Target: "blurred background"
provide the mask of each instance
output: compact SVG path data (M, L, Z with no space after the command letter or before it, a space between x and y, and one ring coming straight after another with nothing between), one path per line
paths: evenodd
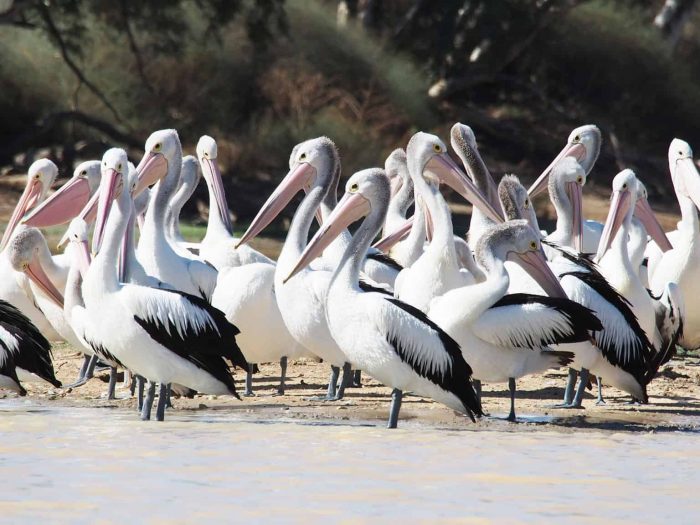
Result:
M622 167L632 167L646 183L655 209L667 211L664 220L671 227L676 209L665 156L671 139L678 136L699 147L700 96L699 1L685 0L208 0L0 0L0 183L15 181L34 159L48 155L58 163L64 178L78 161L99 157L108 146L123 146L137 163L146 137L157 128L177 128L186 153L192 153L200 134L216 137L230 206L242 225L249 220L287 170L289 152L296 143L321 134L331 137L340 149L345 177L358 169L383 164L386 155L419 130L431 131L448 140L450 126L458 120L473 127L486 162L495 177L514 172L528 183L553 159L575 126L592 123L600 127L604 140L601 156L586 185L588 216L603 217L611 180ZM203 183L187 211L194 220L205 213L206 191ZM18 195L11 185L2 185L3 210L12 209Z

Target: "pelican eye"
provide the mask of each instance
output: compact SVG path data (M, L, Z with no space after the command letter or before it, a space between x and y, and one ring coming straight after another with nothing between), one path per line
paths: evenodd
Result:
M356 182L349 187L349 192L354 193L358 191L359 187L359 186Z
M535 241L531 241L530 243L530 247L532 250L536 250L537 248L537 243Z
M433 148L435 152L439 153L442 152L442 148L439 144L435 143L437 144L433 144Z
M576 135L573 140L575 142L580 142L581 138L580 135Z
M121 172L122 168L122 164L120 162L117 166L117 171Z
M527 207L529 207L529 200L527 197L524 202L524 206Z
M305 154L307 153L301 153L299 157L299 161L303 161L306 160L307 155Z
M622 189L627 189L627 185L628 187L627 183L625 183L622 185Z
M161 150L162 148L162 143L158 143L153 147L153 151L157 152Z
M577 179L577 183L582 184L583 182L583 178L582 176L578 176Z
M84 171L81 171L80 175L82 176L86 176L87 175L87 171L86 170L82 170Z

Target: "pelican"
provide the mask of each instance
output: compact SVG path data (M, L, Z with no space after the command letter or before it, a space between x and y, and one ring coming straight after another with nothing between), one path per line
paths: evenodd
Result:
M183 157L178 189L171 198L169 204L166 216L167 232L168 238L170 243L180 256L191 258L193 253L198 253L199 247L196 243L190 243L185 241L181 234L180 227L180 214L183 207L193 194L201 178L201 172L196 158L190 155ZM136 212L137 218L140 214Z
M31 321L16 308L7 302L0 300L0 388L12 390L22 396L26 395L26 391L20 383L20 378L25 381L32 381L37 378L41 379L56 387L62 387L61 382L56 379L52 362L51 345Z
M233 229L220 171L217 163L218 151L216 141L211 137L206 135L201 137L197 145L197 154L202 171L209 193L209 216L206 233L200 245L199 255L219 270L226 267L231 267L254 263L262 263L273 264L272 260L247 245L237 245L238 240L233 237L232 233Z
M486 200L467 177L451 159L443 142L436 136L420 132L411 137L407 149L408 166L417 194L426 207L425 213L432 224L433 233L431 241L418 260L408 268L404 269L398 277L395 290L396 297L421 310L427 311L431 299L452 289L474 283L478 279L483 278L483 273L474 263L468 271L462 271L455 247L450 211L439 190L439 183L444 182L460 193L477 207L481 207L495 220L500 220L500 215Z
M26 275L15 271L12 267L5 248L17 231L22 229L26 226L18 226L21 219L28 211L43 201L58 172L56 165L48 159L41 159L33 163L28 170L27 185L14 210L4 233L0 247L0 273L3 277L0 281L0 299L7 301L21 311L40 331L48 340L60 340L60 336L51 325L41 310L37 307Z
M471 382L471 369L462 356L458 344L420 310L380 292L363 290L359 284L359 276L364 255L384 222L390 195L390 184L383 169L368 169L354 174L347 182L345 195L308 245L284 280L290 284L300 276L302 270L348 226L361 218L366 217L353 237L333 275L326 299L326 313L332 335L352 363L393 389L388 427L394 429L397 425L403 390L409 390L419 395L430 397L471 418L482 415L481 407Z
M69 311L69 320L75 331L100 356L111 360L150 380L141 419L149 419L157 381L162 386L156 415L158 420L164 419L166 384L178 383L205 393L238 395L225 358L229 359L234 365L248 367L235 342L236 328L226 321L222 313L196 296L177 291L157 289L119 282L116 262L120 245L132 210L132 199L127 183L127 160L125 151L116 148L106 151L102 163L102 177L93 245L96 256L85 275L82 287L84 307L75 295L75 283L69 282L66 288L66 306ZM173 144L149 143L146 151L164 151L172 159ZM147 161L157 155L147 153Z
M591 343L584 342L567 345L566 349L574 352L574 359L570 366L563 404L558 406L565 408L580 408L584 391L588 381L590 371L607 383L627 392L637 399L646 401L646 392L648 361L651 351L651 344L636 319L627 302L604 278L593 263L576 252L543 241L552 271L558 278L568 298L592 310L604 328L593 333ZM499 196L508 219L526 219L535 232L540 230L528 194L515 176L504 176L499 185ZM541 287L515 266L506 263L511 279L509 292L543 293ZM553 172L571 170L578 164L573 158L563 158L555 168ZM578 370L581 375L581 384L574 393Z
M139 182L133 194L138 196L140 191L151 184L157 182L152 192L137 250L137 256L147 273L172 287L187 293L209 300L216 284L217 272L213 267L199 260L179 255L169 241L166 231L166 216L169 200L177 185L182 163L182 151L179 138L175 130L162 130L154 132L147 140L145 147L146 152L137 169L139 173Z
M681 211L681 219L678 223L678 230L667 234L674 248L662 254L658 247L650 245L647 249L649 260L649 280L652 292L657 296L662 295L667 283L676 282L686 299L685 304L683 334L679 341L680 346L690 350L700 347L700 306L695 298L700 297L700 224L698 218L698 208L700 208L700 175L693 161L693 154L689 145L682 140L674 139L669 147L668 156L671 177Z
M586 125L575 129L570 134L566 145L528 190L529 197L533 198L547 188L552 202L557 212L557 227L550 240L562 246L569 246L583 253L592 254L596 253L603 226L598 221L582 220L582 206L581 189L598 157L602 140L600 130L595 125ZM551 176L560 162L567 158L574 158L581 167L574 173L561 173L553 182Z
M538 235L525 220L515 220L487 229L481 236L475 250L477 260L486 273L486 278L483 282L451 290L431 301L429 315L460 344L464 357L472 365L474 378L485 382L508 382L511 396L511 407L507 420L515 421L515 398L516 380L522 376L569 364L574 356L571 352L553 351L546 347L551 344L572 343L590 340L590 332L602 329L600 322L589 309L568 300L557 278L551 271L543 254ZM506 295L511 280L503 263L507 260L519 265L535 279L550 297L522 293Z

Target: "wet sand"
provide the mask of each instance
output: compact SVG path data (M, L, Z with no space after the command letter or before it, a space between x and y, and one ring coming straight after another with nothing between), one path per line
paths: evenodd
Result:
M611 387L603 388L607 405L597 406L595 402L596 387L585 394L583 409L564 409L551 407L561 401L566 380L566 369L552 370L543 375L530 376L519 380L516 404L518 424L503 421L509 410L509 393L505 384L485 384L483 388L483 408L490 415L474 423L440 404L412 395L404 397L399 426L426 426L445 429L490 428L507 431L550 430L569 432L576 430L593 430L643 432L676 431L700 431L700 357L678 357L665 366L649 386L649 405L629 405L629 395ZM260 419L273 420L326 421L351 424L359 423L383 426L388 415L391 390L364 374L361 388L348 388L344 400L327 402L313 399L325 393L329 372L327 364L304 360L289 363L286 395L278 396L279 366L275 364L263 364L254 378L255 397L241 397L198 395L193 399L179 398L173 400L174 408L167 411L166 419L224 410L236 412L237 416L252 421ZM106 400L107 372L100 372L87 384L75 389L57 389L41 383L25 383L29 396L40 405L51 406L104 408L108 418L110 408L130 409L137 421L136 400L119 382L116 400ZM83 357L64 344L54 346L54 362L58 378L66 385L75 381ZM237 369L235 375L238 392L243 395L245 373ZM0 399L16 396L0 391Z

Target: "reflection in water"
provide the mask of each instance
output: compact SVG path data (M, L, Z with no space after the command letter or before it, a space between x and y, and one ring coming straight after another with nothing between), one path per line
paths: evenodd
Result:
M125 524L137 521L184 523L199 521L305 521L369 519L389 516L411 522L451 519L461 522L536 522L563 515L587 523L609 523L637 516L645 522L686 522L700 511L700 500L696 495L700 457L697 434L675 432L653 433L555 432L550 426L534 432L511 432L496 430L441 430L409 424L395 431L358 425L313 425L277 419L262 424L228 411L171 414L165 423L141 423L130 411L37 406L23 400L10 401L0 406L0 469L3 479L0 501L0 523L115 522Z

